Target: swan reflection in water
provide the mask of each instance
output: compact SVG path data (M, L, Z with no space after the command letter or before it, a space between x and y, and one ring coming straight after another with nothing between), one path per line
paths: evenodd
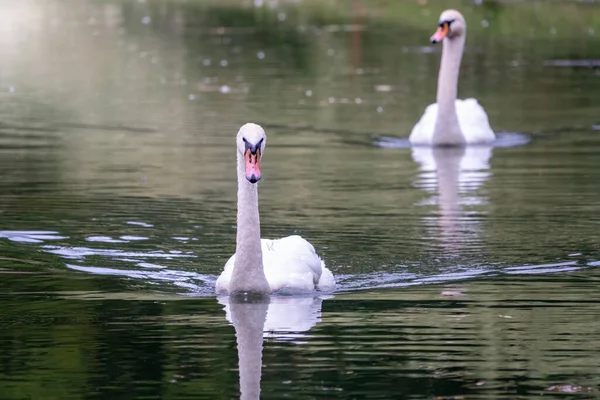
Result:
M487 204L488 198L477 191L491 176L489 161L492 156L492 146L470 146L466 147L412 147L412 159L420 165L420 172L414 185L434 195L417 205L438 205L437 216L433 218L435 222L435 233L431 236L440 238L443 249L450 251L455 251L459 249L461 244L478 237L478 212L466 210L463 208Z
M292 341L300 345L309 335L305 333L321 321L321 313L322 301L333 296L310 296L302 297L282 296L263 296L255 298L243 298L239 296L225 296L218 298L218 302L225 306L226 319L234 326L236 334L239 364L240 400L260 399L260 384L262 369L262 352L264 339Z

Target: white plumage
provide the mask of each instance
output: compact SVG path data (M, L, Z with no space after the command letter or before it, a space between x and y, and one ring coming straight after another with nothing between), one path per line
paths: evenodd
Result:
M294 235L275 240L261 239L261 245L263 260L263 269L270 287L273 292L287 291L292 292L306 292L315 290L330 291L335 288L335 281L333 275L321 258L317 255L313 246L301 236ZM226 263L224 270L217 280L216 285L217 292L226 292L229 284L234 267L236 254L233 254Z
M456 111L460 128L467 144L480 144L489 143L495 140L495 135L489 123L488 117L482 106L473 98L463 100L459 99L455 100ZM434 144L433 141L434 130L438 113L438 107L437 103L433 103L426 108L424 114L418 122L413 128L409 138L411 143L417 145L425 145L430 146Z

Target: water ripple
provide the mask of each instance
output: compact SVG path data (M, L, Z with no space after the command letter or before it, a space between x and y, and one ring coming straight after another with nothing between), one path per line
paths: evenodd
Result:
M488 145L467 146L468 148L487 147L496 147L500 148L521 146L525 145L531 141L531 137L522 133L510 132L496 132L496 140ZM399 149L415 147L423 147L421 146L413 146L407 138L403 138L386 136L376 136L373 145L377 147L392 149Z
M166 252L159 250L147 252L137 252L114 249L96 249L84 247L67 247L59 246L45 245L41 248L47 252L59 255L65 258L72 259L81 259L90 256L119 257L155 258L170 259L181 258L198 257L190 252L182 253L181 251L173 250Z
M69 238L67 237L58 235L58 232L54 231L0 231L0 238L6 238L10 240L15 242L30 243L41 243L46 240L60 240Z

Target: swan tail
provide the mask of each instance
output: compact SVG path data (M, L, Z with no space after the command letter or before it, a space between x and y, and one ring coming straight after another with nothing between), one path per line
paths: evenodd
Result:
M321 291L328 292L335 290L336 285L334 277L331 271L327 267L326 269L325 263L321 259L321 275L319 281L317 285L317 289Z

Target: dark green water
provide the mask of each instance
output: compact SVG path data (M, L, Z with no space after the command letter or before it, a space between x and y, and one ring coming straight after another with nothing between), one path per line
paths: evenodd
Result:
M414 2L270 2L255 8L250 2L150 1L33 1L0 3L0 397L4 399L229 399L241 396L278 399L503 398L595 398L600 389L600 305L597 286L600 282L600 5L575 2L454 2L421 6ZM214 296L214 282L235 247L235 133L247 120L263 124L268 136L259 195L263 237L300 234L313 243L338 280L337 292L323 297L273 297L270 303L234 303ZM443 6L460 8L470 25L459 88L460 97L476 97L485 108L500 139L494 148L431 151L407 148L405 139L435 94L440 49L427 44Z

